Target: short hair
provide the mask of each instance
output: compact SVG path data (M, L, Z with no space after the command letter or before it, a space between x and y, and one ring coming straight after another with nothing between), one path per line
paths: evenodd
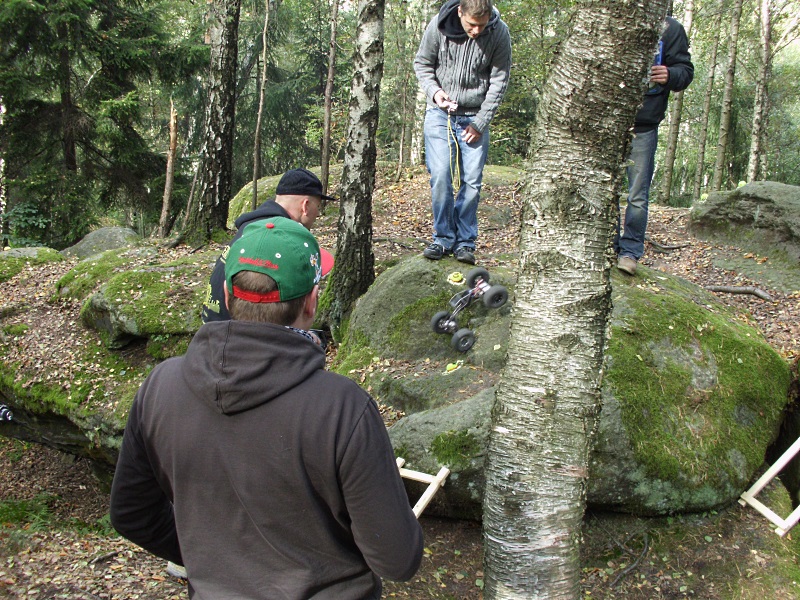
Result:
M228 290L228 309L233 320L276 324L285 326L294 323L303 308L307 294L298 298L282 302L255 303L233 296L232 290ZM268 275L252 271L242 271L234 275L232 281L234 285L242 290L264 294L277 290L277 285L274 279Z
M491 15L493 8L492 0L460 0L460 6L462 14L480 18L487 15Z

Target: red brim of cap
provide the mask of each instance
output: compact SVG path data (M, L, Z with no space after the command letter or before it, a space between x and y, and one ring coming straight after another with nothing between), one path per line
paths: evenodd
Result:
M330 272L334 265L334 256L328 251L320 247L321 273L323 277L327 275Z

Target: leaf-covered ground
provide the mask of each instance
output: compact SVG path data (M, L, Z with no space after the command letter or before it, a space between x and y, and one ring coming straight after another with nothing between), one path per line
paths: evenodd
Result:
M74 461L51 450L0 438L0 598L152 600L187 599L185 583L166 574L164 563L113 534L107 525L107 493L96 484L86 461ZM736 504L718 513L647 519L624 515L588 514L585 520L582 559L582 594L588 598L631 598L786 599L800 597L797 541L775 535L766 520L753 509ZM657 245L649 245L643 264L682 276L701 285L751 286L770 295L768 301L749 294L719 294L720 299L751 319L788 360L800 353L800 292L790 289L773 289L758 274L769 267L771 258L728 246L699 242L687 234L688 210L652 206L649 235ZM386 583L384 597L480 599L483 580L480 525L422 516L427 543L421 570L409 583ZM50 303L51 287L71 263L58 263L27 271L0 285L1 297L22 299L42 316L32 325L26 363L32 370L57 363L59 369L74 372L88 367L70 359L77 355L70 333L78 325L77 305ZM404 175L400 181L379 180L374 206L374 246L378 262L420 251L429 241L429 189L426 174L421 169ZM507 172L489 168L480 213L482 237L477 250L480 265L514 264L513 252L518 240L520 197ZM763 492L770 506L785 516L791 509L786 492L777 483ZM335 248L336 216L333 212L322 219L316 232L326 246ZM719 265L745 265L735 272ZM386 410L387 421L397 414ZM176 257L187 249L176 249Z

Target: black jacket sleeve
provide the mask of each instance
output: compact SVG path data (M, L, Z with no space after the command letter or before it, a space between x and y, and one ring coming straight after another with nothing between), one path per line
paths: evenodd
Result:
M686 89L693 80L694 69L689 50L689 41L684 28L678 21L672 18L667 18L668 25L663 35L664 43L664 51L663 64L669 69L669 78L667 84L668 90L677 92Z
M131 409L127 423L112 485L110 515L112 525L121 535L155 555L178 564L183 565L171 501L159 485L142 439L140 428L141 403L138 393Z

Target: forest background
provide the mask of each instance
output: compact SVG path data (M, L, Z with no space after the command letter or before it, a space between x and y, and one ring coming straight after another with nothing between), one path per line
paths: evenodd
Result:
M257 126L260 133L258 176L276 175L292 167L323 165L325 131L329 130L331 161L342 161L345 148L355 46L356 10L350 1L334 6L330 0L234 0L206 3L193 0L56 0L44 3L27 0L5 0L0 5L0 210L4 246L43 245L59 249L73 244L96 226L124 224L146 236L157 232L165 200L171 112L174 106L177 138L167 223L180 225L203 163L208 124L211 34L207 18L210 5L240 4L236 60L227 69L235 69L235 111L230 186L233 194L253 179ZM674 1L671 12L688 30L696 78L684 94L673 96L668 121L662 124L654 187L657 201L674 206L689 206L711 190L735 188L740 182L759 178L800 185L800 44L796 42L800 4L797 0ZM495 3L512 34L514 64L508 94L493 122L489 163L520 166L526 157L538 101L557 46L569 32L572 0L499 0ZM377 134L378 160L393 162L399 180L405 168L423 163L421 129L424 106L413 71L413 60L424 25L442 3L422 0L389 0L384 11L385 54Z

